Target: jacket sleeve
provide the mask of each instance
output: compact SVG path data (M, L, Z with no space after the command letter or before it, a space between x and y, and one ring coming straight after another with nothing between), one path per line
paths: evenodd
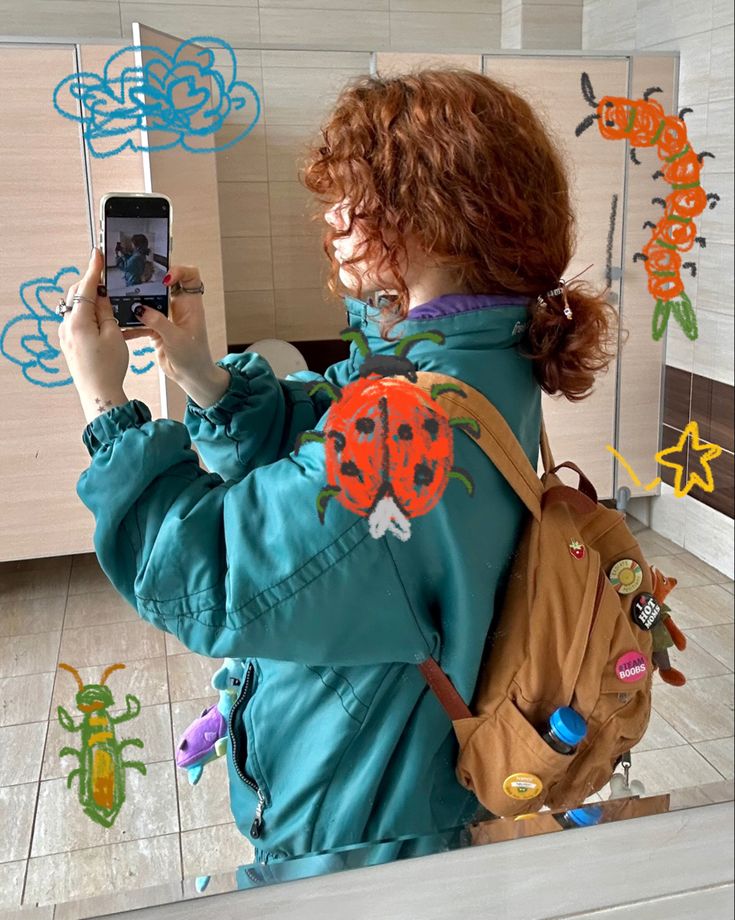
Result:
M204 409L188 397L183 421L207 468L219 474L223 480L239 480L253 469L289 455L298 434L314 427L329 408L330 400L326 393L318 392L312 399L307 392L317 382L326 380L340 387L345 385L354 369L355 355L329 368L324 376L309 372L301 372L279 381L268 364L258 353L229 354L215 363L228 371L231 379L227 390L218 402Z
M325 484L324 445L311 441L297 454L252 470L236 482L224 482L218 474L201 470L185 425L170 419L152 420L148 406L135 399L92 420L82 436L92 461L77 483L77 494L95 517L94 546L100 565L112 583L146 621L176 636L192 652L213 657L263 657L319 665L354 665L396 661L421 662L432 652L406 595L387 540L370 537L366 518L354 515L333 499L328 505L324 525L317 519L316 496Z

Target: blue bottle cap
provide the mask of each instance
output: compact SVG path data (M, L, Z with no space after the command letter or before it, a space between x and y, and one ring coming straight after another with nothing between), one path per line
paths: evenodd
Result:
M571 746L576 746L585 736L587 732L587 728L585 720L575 711L569 707L561 707L554 711L550 718L550 728L561 741Z
M598 824L602 816L602 808L598 806L589 806L570 810L565 813L570 820L578 826L592 826Z

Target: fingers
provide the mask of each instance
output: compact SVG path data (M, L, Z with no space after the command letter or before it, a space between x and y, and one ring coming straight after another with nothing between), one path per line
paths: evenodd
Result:
M69 317L75 325L82 322L90 322L95 318L97 300L98 296L97 287L100 281L103 264L103 259L100 250L95 247L90 258L86 273L81 280L72 286L77 294L88 299L77 301ZM72 289L71 287L68 302L71 306ZM110 316L112 315L112 308L109 304Z
M196 266L180 265L171 266L165 283L171 286L177 282L183 286L190 287L197 287L201 282L200 270Z

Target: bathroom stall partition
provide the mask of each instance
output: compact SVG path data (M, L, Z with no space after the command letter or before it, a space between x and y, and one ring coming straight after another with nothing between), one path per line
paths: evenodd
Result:
M396 73L422 66L456 66L478 70L517 89L533 106L555 138L568 167L577 219L577 246L565 276L568 280L579 273L594 287L610 287L610 299L621 315L620 347L606 374L599 377L591 396L577 403L544 395L543 409L555 461L574 460L594 483L601 499L617 498L621 487L629 487L632 497L651 493L644 488L656 476L655 454L659 448L660 414L664 340L653 341L651 324L654 302L648 291L644 262L632 260L651 237L643 222L660 217L661 210L650 198L667 194L652 176L658 166L655 149L637 149L638 166L631 159L629 142L604 140L596 122L577 136L575 129L594 110L582 93L583 73L599 101L606 96L639 100L648 87L660 87L654 98L669 112L675 110L678 57L675 53L587 55L575 52L504 52L481 55L379 53L374 56L377 74ZM608 444L625 457L641 481L637 486L619 466Z
M145 150L157 143L139 130L130 135L131 145L108 157L104 144L119 145L120 137L96 140L93 154L81 122L61 115L54 105L54 88L72 73L102 74L107 61L121 49L121 45L5 42L0 45L0 74L3 86L2 107L4 123L13 127L0 136L0 199L3 203L3 224L0 239L0 383L5 394L0 463L4 483L0 532L0 562L86 553L93 550L93 519L76 494L76 481L90 461L81 438L86 422L59 345L55 303L86 270L92 244L98 243L100 198L110 192L152 191L169 195L173 202L174 262L198 265L205 281L208 336L214 356L227 353L215 154L189 154L178 145L166 150ZM149 338L129 340L130 364L123 386L128 397L144 401L155 417L183 418L185 394L157 370ZM180 41L141 26L133 44L172 50ZM127 51L118 57L110 77L142 64L141 52ZM193 57L197 48L191 45L186 52Z

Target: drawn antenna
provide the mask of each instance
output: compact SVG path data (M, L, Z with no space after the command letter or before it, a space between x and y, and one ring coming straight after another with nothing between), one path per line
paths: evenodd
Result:
M79 687L80 691L84 691L84 685L78 672L75 668L65 663L60 662L58 666L59 668L64 669L71 673L75 679Z
M591 83L589 75L584 71L581 76L581 89L583 96L590 106L596 109L598 105Z
M643 100L646 101L648 100L649 96L656 92L662 93L663 91L661 87L654 86L647 88L643 94Z
M119 669L123 669L127 666L121 663L117 663L109 666L105 670L100 681L100 685L104 685L107 679L111 673L115 670Z

